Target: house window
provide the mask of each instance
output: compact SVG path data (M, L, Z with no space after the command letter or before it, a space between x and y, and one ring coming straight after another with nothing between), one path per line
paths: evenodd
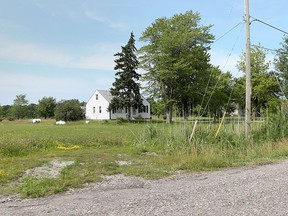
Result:
M99 106L99 113L103 112L102 111L101 106Z
M98 94L96 94L96 100L98 100Z
M139 112L144 113L148 113L149 111L148 106L142 106L138 108Z
M93 108L93 114L95 114L95 110L96 110L94 106Z
M128 107L125 107L125 113L128 113Z

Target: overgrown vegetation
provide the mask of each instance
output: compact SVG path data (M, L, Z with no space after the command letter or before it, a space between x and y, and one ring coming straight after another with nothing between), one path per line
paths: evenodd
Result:
M0 126L1 135L0 140L0 193L8 195L18 193L23 197L39 197L61 192L71 188L79 187L86 183L101 181L103 175L119 174L139 176L151 179L172 175L177 171L181 170L187 172L219 169L225 167L238 166L253 163L263 163L286 157L288 153L288 143L286 139L288 135L288 112L285 108L278 113L271 115L254 122L252 126L252 143L246 144L244 136L243 123L237 119L230 119L225 121L217 138L214 137L219 123L208 123L199 121L191 138L192 129L196 125L194 120L174 122L173 124L167 124L159 120L147 121L121 121L121 125L116 121L97 121L86 124L82 121L71 122L64 126L54 125L54 121L47 120L39 124L33 124L27 121L1 121ZM72 165L66 166L61 172L59 176L38 178L34 176L24 176L25 171L32 168L39 167L53 160L66 161L75 161Z

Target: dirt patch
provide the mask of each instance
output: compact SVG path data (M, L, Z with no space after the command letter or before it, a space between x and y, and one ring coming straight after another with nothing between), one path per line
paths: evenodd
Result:
M75 162L73 161L63 161L53 160L51 162L40 167L36 167L32 169L26 170L23 175L22 178L29 177L27 176L32 176L38 178L55 178L59 177L60 174L62 169L67 166L71 165Z
M94 189L96 189L100 191L119 190L120 189L128 189L143 188L148 186L150 182L142 178L133 176L125 176L122 174L116 174L118 175L113 175L109 176L105 175L101 176L102 177L104 181L100 182L101 183L91 184L94 185Z
M120 166L125 166L130 165L133 163L130 161L115 161L117 165L118 164Z

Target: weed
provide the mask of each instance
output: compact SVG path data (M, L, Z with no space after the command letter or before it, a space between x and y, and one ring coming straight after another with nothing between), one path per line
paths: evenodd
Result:
M63 191L70 187L78 187L88 182L95 182L100 181L102 175L112 175L121 173L127 175L141 176L147 178L158 178L169 175L178 170L188 171L211 170L225 167L242 165L247 163L271 161L288 156L288 144L285 140L288 135L288 112L282 109L278 114L271 115L264 121L252 123L252 134L253 142L250 146L245 143L244 126L240 121L231 119L223 124L219 136L215 140L215 134L218 124L203 122L198 123L191 140L190 136L195 123L190 121L167 124L162 121L155 121L147 122L137 121L137 123L127 122L121 119L105 122L97 121L86 124L79 122L72 123L64 127L58 127L54 125L54 121L48 121L37 125L22 121L9 122L5 121L0 124L0 175L1 193L19 193L24 197L40 197ZM17 187L12 188L10 182L14 182L22 176L25 170L37 167L55 159L75 161L75 163L64 168L58 178L38 178L31 176L25 177ZM116 161L127 161L132 162L125 166L120 166Z
M24 178L21 183L18 189L22 197L26 197L35 198L49 195L63 191L65 188L65 184L61 183L56 179L46 178L38 178L30 176Z

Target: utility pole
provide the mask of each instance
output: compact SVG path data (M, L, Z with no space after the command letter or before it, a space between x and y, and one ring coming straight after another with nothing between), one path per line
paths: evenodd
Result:
M251 73L250 52L250 21L249 4L249 0L244 0L245 6L245 13L246 33L246 98L245 117L245 132L246 142L249 143L251 138L251 98L252 94L251 79Z

